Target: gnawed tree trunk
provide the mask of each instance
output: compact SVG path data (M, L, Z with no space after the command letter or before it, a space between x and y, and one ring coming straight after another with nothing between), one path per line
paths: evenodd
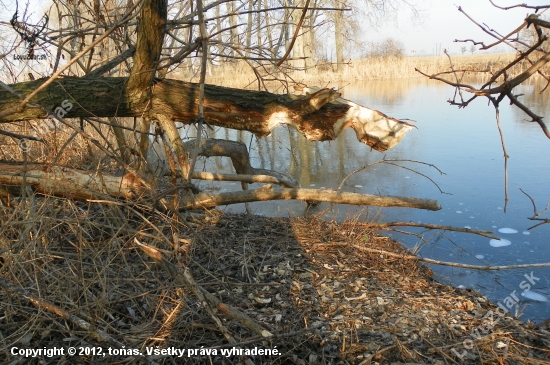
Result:
M204 116L211 125L249 131L260 137L269 135L276 126L287 124L301 132L307 139L316 141L333 140L348 126L355 130L358 140L367 144L378 151L384 151L396 145L412 127L410 124L389 117L378 111L367 108L341 98L339 93L330 89L321 89L306 96L278 95L267 92L253 91L206 85L205 89ZM128 117L143 116L146 105L129 103L126 86L127 78L110 78L85 79L66 77L57 80L39 92L32 101L64 118L87 117ZM176 80L157 80L151 91L151 103L147 105L149 115L155 116L164 115L167 119L188 124L195 122L198 114L199 85ZM28 104L24 109L0 118L0 123L46 118L44 109ZM18 96L4 89L0 89L0 112L16 107L21 100ZM27 95L46 81L42 79L33 81L10 85L11 88L23 95ZM74 106L67 111L60 108L66 99Z
M115 176L105 173L82 171L64 167L41 164L10 164L0 163L0 196L5 197L22 194L21 187L25 185L37 193L47 195L60 196L77 200L100 200L110 197L131 200L138 200L147 195L147 188L139 183L139 179L129 173L123 176ZM432 210L438 210L442 207L434 200L395 196L376 196L372 195L332 191L294 188L276 189L271 185L266 185L259 189L235 192L223 193L215 195L203 193L185 198L179 202L180 209L188 209L211 208L216 206L258 201L279 200L301 200L311 202L328 202L340 204L365 205L388 207L407 207ZM194 177L201 178L203 173L197 173ZM251 176L247 175L243 180L249 180Z

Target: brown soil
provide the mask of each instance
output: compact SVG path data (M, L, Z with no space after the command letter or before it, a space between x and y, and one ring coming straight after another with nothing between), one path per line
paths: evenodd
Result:
M405 255L410 253L399 244L364 226L344 225L307 218L281 219L224 214L213 211L186 215L186 222L158 214L143 216L136 209L124 217L117 216L115 208L53 199L38 206L34 216L4 209L0 248L0 278L46 302L34 305L13 287L0 291L0 363L21 364L114 364L137 363L175 364L186 363L211 364L463 364L538 364L550 362L550 325L525 324L509 316L498 316L496 306L472 291L455 289L432 281L431 271L417 262L357 250L349 245L360 245ZM75 356L61 355L27 358L11 355L12 347L34 349L61 347L114 348L112 344L99 340L92 334L100 329L129 349L139 349L145 355L148 348L197 350L194 356L151 355L146 358L129 356ZM185 273L192 274L196 283L226 304L247 315L270 332L270 337L261 337L241 323L217 311L217 325L190 288L181 286L174 278ZM178 267L178 271L170 274L133 245L134 237L144 244L158 248L163 257ZM87 331L43 304L53 304L96 327ZM275 350L278 355L238 356L238 351ZM226 336L232 337L237 343L229 344ZM489 311L493 311L493 323L489 322Z

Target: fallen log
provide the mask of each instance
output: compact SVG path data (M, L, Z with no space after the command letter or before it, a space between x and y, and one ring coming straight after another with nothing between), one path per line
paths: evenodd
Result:
M275 177L267 174L263 175L237 174L227 174L204 172L195 172L191 175L193 179L210 181L236 181L248 183L264 183L275 184L287 187L297 187L294 185L289 185L287 181L278 179Z
M148 194L148 190L133 174L129 173L122 176L116 176L101 172L92 172L42 164L30 164L0 163L0 196L7 197L21 195L23 185L29 187L35 192L40 194L58 196L79 200L95 200L109 197L127 200L138 200ZM223 193L215 195L202 193L185 198L180 201L179 209L188 209L211 208L216 206L259 201L278 200L301 200L311 202L328 202L340 204L365 205L387 207L406 207L433 210L442 209L437 201L410 197L388 196L380 196L324 190L305 189L295 188L276 189L270 184L258 189L234 192ZM244 180L250 180L250 176L246 176ZM266 176L266 180L274 177Z
M130 173L123 176L116 176L99 172L93 172L35 163L28 164L0 163L0 196L8 197L21 195L21 189L24 184L36 193L64 197L77 200L100 199L108 197L127 199L137 199L145 194L147 189Z
M405 207L432 210L439 210L442 208L436 200L397 196L377 196L373 195L344 192L339 192L332 190L327 190L305 189L295 188L275 189L272 185L268 184L258 189L217 194L201 193L184 199L180 201L180 208L186 209L210 208L221 205L226 205L250 202L276 200L301 200L311 202L328 202L338 204L363 205L371 206L392 207Z

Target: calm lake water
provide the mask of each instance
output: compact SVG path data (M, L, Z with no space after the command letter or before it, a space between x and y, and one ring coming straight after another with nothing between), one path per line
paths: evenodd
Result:
M222 130L211 133L210 137L240 139L250 146L253 166L286 172L300 181L303 187L335 189L344 177L357 168L382 159L408 159L432 164L443 171L444 175L429 166L408 162L399 164L430 177L439 187L415 172L386 164L377 164L350 177L345 184L344 191L386 195L401 195L437 199L444 209L436 212L400 208L368 209L337 205L327 216L340 220L363 212L362 220L407 221L428 223L494 231L495 235L511 242L508 246L492 247L488 238L462 233L427 231L416 228L398 228L404 231L421 233L422 240L415 236L391 232L392 237L411 248L422 244L420 255L434 259L480 265L508 265L550 262L550 223L528 231L536 222L526 219L534 214L531 202L519 189L526 191L536 201L538 210L543 210L550 198L550 142L535 123L531 123L521 111L505 103L500 107L501 122L510 159L508 164L509 204L504 213L504 159L493 108L483 99L476 100L464 110L450 105L445 101L453 97L454 89L443 84L421 79L410 79L347 84L341 89L344 97L393 117L414 119L418 128L410 132L398 146L382 154L358 142L353 131L348 129L337 141L310 143L296 132L280 126L269 138L258 140L247 133ZM497 271L478 271L431 265L439 281L455 286L463 286L480 292L496 303L513 294L521 300L515 309L522 319L538 322L550 318L550 268ZM523 93L522 100L536 112L550 120L550 100L547 92L540 96L544 84L533 83L515 90L516 94ZM256 214L275 216L301 215L305 212L305 204L301 202L270 202L249 204ZM224 157L197 164L197 169L232 171ZM202 187L223 191L238 189L238 183L201 183ZM529 292L524 293L526 276L535 276ZM229 212L244 212L243 204L226 207ZM500 233L501 228L511 228L518 233ZM316 211L322 211L327 205L321 204Z

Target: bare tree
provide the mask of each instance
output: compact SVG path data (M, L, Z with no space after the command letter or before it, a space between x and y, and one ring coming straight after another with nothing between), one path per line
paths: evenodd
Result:
M337 67L338 71L342 69L345 62L345 54L350 52L353 49L362 49L363 47L361 40L367 26L375 26L381 21L387 22L391 15L396 13L399 8L403 7L407 7L412 13L417 15L417 8L412 2L404 0L370 0L364 1L342 0L329 0L331 5L340 11L330 13L329 16L333 25Z
M364 56L374 58L400 58L404 57L405 53L405 48L404 44L400 41L396 40L392 38L388 38L379 42L371 42L369 45L369 52Z

